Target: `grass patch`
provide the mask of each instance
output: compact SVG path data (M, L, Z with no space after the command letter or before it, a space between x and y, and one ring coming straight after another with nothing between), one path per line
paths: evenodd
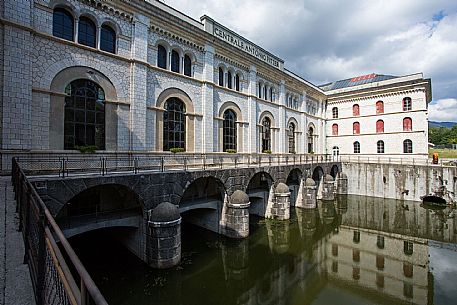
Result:
M437 152L439 156L439 158L444 158L457 159L457 150L447 149L429 149L429 157L431 158L433 154L433 153Z

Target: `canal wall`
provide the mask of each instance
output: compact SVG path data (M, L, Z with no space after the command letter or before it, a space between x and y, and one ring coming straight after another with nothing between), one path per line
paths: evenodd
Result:
M457 202L457 167L426 165L379 164L375 163L356 163L342 162L342 172L347 175L348 183L348 194L402 200L421 201L421 197L432 194L444 198L448 202Z

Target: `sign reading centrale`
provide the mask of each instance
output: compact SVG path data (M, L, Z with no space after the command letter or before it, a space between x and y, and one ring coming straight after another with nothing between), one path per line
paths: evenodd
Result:
M237 35L233 34L219 26L214 23L214 30L213 34L220 39L225 41L230 44L247 53L255 57L276 68L280 69L280 64L279 60L273 57L258 47L248 41Z

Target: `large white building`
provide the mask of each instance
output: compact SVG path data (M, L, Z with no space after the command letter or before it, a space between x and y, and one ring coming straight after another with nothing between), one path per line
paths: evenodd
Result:
M431 99L430 80L424 80L421 74L378 80L378 76L372 77L366 84L339 86L339 82L318 87L284 68L284 61L204 15L199 22L156 0L2 0L0 4L0 128L0 148L3 156L25 151L52 152L72 151L81 146L92 146L105 151L138 151L161 152L176 148L199 153L227 152L254 153L331 153L338 148L340 154L427 156L427 104ZM384 130L376 133L377 120L384 120ZM384 103L383 112L375 112L378 100ZM356 118L352 113L356 103L360 109ZM412 120L412 127L405 129L407 117ZM361 131L354 135L356 120ZM413 148L403 149L409 139ZM383 141L383 151L379 150L379 141ZM354 149L357 141L360 149Z

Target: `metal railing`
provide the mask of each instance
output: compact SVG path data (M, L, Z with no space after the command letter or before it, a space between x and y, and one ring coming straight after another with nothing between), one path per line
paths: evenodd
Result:
M409 158L391 157L369 156L345 155L341 155L337 157L339 162L348 163L357 163L380 164L396 164L401 165L424 166L434 166L447 167L445 166L454 167L457 165L454 161L450 160L446 160L440 159L437 164L434 164L431 159L425 156L422 158L415 158L411 157Z
M114 155L82 155L59 157L48 157L42 158L36 157L32 158L28 157L20 158L16 158L24 172L29 175L57 175L60 177L66 177L72 175L89 174L104 175L112 173L123 173L128 172L135 173L155 171L163 172L166 171L185 171L255 167L283 165L292 165L316 163L333 162L338 161L330 155L304 154L166 154L162 155L152 154L131 154L129 153L123 154L118 153Z
M33 288L37 305L86 305L90 304L101 305L107 305L106 301L82 264L49 211L35 189L28 180L24 172L19 165L16 159L12 160L12 178L19 217L19 225L24 239L25 251L24 260L29 266ZM60 248L57 244L57 239L60 243Z

